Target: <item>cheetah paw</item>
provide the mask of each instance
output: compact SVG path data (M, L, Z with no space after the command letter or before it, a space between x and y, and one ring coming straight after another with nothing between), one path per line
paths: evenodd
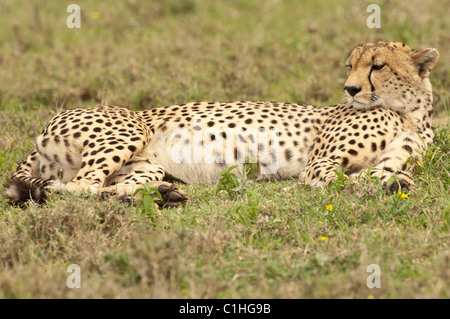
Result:
M415 184L411 181L407 181L406 179L400 178L398 180L394 180L388 187L386 182L384 185L383 185L387 191L388 192L392 194L396 193L400 191L404 193L409 191L413 191L415 188Z
M184 207L188 199L187 195L174 184L172 184L165 182L150 182L149 185L157 189L161 196L161 199L156 199L154 202L160 207L179 207L180 205ZM123 201L129 203L135 202L142 198L142 194L138 193L135 195L136 190L142 188L141 185L131 184L121 184L102 188L99 192L99 198L104 199L114 196L118 197ZM151 198L156 198L158 194L150 194Z
M161 207L168 207L172 208L181 206L180 204L184 207L188 198L188 196L174 184L162 184L156 188L161 195L162 199L154 202Z

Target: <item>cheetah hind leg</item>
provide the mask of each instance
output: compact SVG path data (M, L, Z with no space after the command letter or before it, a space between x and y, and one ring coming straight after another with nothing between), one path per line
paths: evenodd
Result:
M184 207L188 198L185 192L181 190L174 184L169 183L162 181L151 181L146 183L151 187L154 187L161 194L162 200L156 200L155 202L158 206L163 207L179 207L180 205ZM138 193L137 195L133 197L133 194L135 194L136 190L143 188L143 184L130 184L120 183L113 186L104 187L99 190L99 196L102 198L106 198L110 196L117 196L122 200L126 202L132 202L132 196L134 202L142 198L142 195ZM158 196L155 193L150 195L154 198Z
M175 207L184 206L188 198L185 193L173 184L162 181L165 174L163 167L157 163L153 163L144 157L136 155L118 170L111 175L106 179L104 187L100 188L98 192L100 197L116 196L120 197L123 201L130 202L137 189L143 188L142 184L148 183L150 187L156 188L161 195L162 199L154 201L161 207ZM138 193L133 200L139 200L143 196ZM153 198L158 195L152 194Z

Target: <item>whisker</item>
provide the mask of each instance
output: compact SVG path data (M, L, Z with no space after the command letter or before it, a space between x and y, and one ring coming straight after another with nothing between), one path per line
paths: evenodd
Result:
M384 101L378 96L374 94L373 94L371 98L372 103L373 102L375 102L379 105L385 108L386 108L386 105Z

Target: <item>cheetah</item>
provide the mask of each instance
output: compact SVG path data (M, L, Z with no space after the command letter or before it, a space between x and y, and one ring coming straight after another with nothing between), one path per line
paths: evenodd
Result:
M325 187L337 178L335 170L340 165L348 178L356 178L361 172L370 168L370 174L379 177L389 192L414 188L410 156L421 158L433 140L432 121L432 87L428 76L439 60L439 52L433 48L415 51L400 41L361 44L351 51L346 60L347 78L344 88L347 102L326 107L292 103L262 102L196 102L140 111L132 111L124 107L110 106L62 111L51 119L37 139L35 149L19 166L5 186L4 195L13 205L30 200L43 203L51 190L117 196L128 198L145 182L157 188L163 197L156 202L161 206L174 207L185 205L188 198L184 192L165 178L169 176L188 184L215 183L220 179L220 173L232 165L243 166L246 159L253 158L259 167L256 180L298 178L301 182L314 187ZM388 185L388 180L395 176L398 182Z

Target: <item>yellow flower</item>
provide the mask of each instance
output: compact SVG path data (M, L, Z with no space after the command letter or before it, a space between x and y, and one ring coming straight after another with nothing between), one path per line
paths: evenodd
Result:
M227 245L224 243L222 243L222 247L225 247Z
M99 19L101 17L101 13L97 11L96 11L92 13L92 18L95 19Z
M399 196L403 199L409 198L408 197L408 195L403 193Z
M318 221L318 224L322 224L323 222L322 221Z
M372 295L370 295L366 298L369 299L374 299L374 296Z
M328 239L328 237L324 236L322 236L321 239L323 241L327 241Z
M254 73L257 73L259 71L259 67L255 65L255 67L254 65L252 69Z
M387 201L388 200L387 196L384 196L384 201Z
M333 208L331 204L330 205L326 205L326 209L329 211L332 211Z

